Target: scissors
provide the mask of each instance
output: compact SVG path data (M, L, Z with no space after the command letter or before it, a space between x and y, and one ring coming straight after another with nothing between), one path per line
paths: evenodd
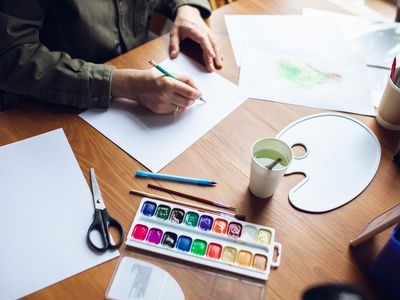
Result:
M117 249L121 245L123 238L123 229L120 223L115 219L110 216L105 206L96 178L95 172L92 167L90 170L90 175L93 198L95 209L94 215L94 219L88 230L87 235L87 241L89 248L95 252L102 253L109 249ZM99 233L101 238L101 248L93 242L91 237L91 233L96 231ZM110 228L114 228L119 235L119 239L117 243L113 244L112 239L110 232Z

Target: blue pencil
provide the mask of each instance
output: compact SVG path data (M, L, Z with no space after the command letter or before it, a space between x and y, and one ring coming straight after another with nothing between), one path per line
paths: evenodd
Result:
M135 174L138 177L143 177L155 179L166 180L180 182L194 184L206 186L215 185L216 183L217 182L205 179L200 179L187 177L171 175L169 174L161 174L137 170Z

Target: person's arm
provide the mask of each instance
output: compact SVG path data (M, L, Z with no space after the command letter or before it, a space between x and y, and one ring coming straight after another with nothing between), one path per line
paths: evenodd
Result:
M156 113L163 114L179 111L183 111L195 101L201 94L195 84L190 78L183 76L179 76L177 80L161 75L159 71L150 70L146 71L129 69L122 69L113 71L111 93L113 97L122 97L134 100ZM167 16L175 20L174 27L171 33L170 53L172 58L176 57L179 52L179 41L189 37L199 43L203 50L204 56L208 70L212 71L214 64L218 68L222 66L222 58L219 43L207 26L202 18L208 17L211 13L210 7L207 1L200 0L184 1L174 1L164 0L159 3L158 9L165 7L163 12L167 12Z
M202 49L204 63L208 71L211 72L222 67L223 63L222 47L218 39L203 20L207 18L211 15L211 9L208 1L204 0L165 0L160 2L158 9L164 12L169 17L174 20L174 24L170 34L170 57L173 58L177 57L180 51L179 43L188 37L198 43Z
M161 0L157 2L156 10L165 15L172 20L176 20L175 19L177 15L178 8L185 5L189 5L197 9L200 13L202 18L204 19L208 18L211 14L211 8L208 0Z
M106 65L89 63L79 59L72 59L67 53L50 51L40 43L39 32L44 20L47 8L47 0L13 0L11 1L1 1L0 6L0 89L6 91L31 97L59 104L84 108L91 107L108 107L110 103L111 76L113 67Z
M51 51L40 43L39 32L44 20L46 11L46 0L18 0L4 1L0 2L0 90L12 92L55 103L83 108L94 107L107 108L110 104L110 97L124 97L135 101L157 113L171 113L177 111L183 111L187 106L191 105L200 94L193 82L188 77L178 77L179 81L163 76L154 70L142 71L144 70L125 69L119 70L107 65L88 63L82 60L71 58L67 53Z
M170 54L171 58L177 57L180 51L180 41L189 38L198 43L202 49L204 64L209 72L222 68L223 62L222 47L218 39L203 20L199 10L191 5L183 5L178 8L173 28L172 28L170 36Z
M194 103L195 99L199 98L201 94L197 87L189 77L183 76L176 76L178 80L166 76L157 70L117 69L113 71L111 93L113 98L127 98L135 101L145 107L158 114L167 114L175 112L182 112L188 107Z

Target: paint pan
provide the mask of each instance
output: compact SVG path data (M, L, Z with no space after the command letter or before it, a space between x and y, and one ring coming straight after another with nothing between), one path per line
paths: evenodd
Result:
M276 267L280 264L281 245L275 242L275 229L237 220L233 218L203 212L187 207L148 198L143 198L133 222L126 241L126 245L142 249L175 258L262 280L267 280L271 267ZM274 261L274 252L276 248L277 254Z

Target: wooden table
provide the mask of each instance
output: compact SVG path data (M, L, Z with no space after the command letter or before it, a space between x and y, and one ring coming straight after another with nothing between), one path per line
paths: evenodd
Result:
M250 164L250 146L257 139L267 136L274 136L288 124L300 118L323 110L264 101L248 100L166 167L163 172L198 177L212 178L218 182L218 187L206 188L163 182L156 182L163 186L174 188L211 199L220 199L235 206L246 215L248 221L276 228L276 239L284 245L281 266L271 272L267 288L268 299L299 299L306 288L312 285L329 282L344 282L360 285L374 299L389 298L367 277L367 268L388 239L389 230L355 249L348 248L348 243L370 219L396 204L400 196L400 169L391 161L399 136L395 133L389 132L378 126L374 118L356 115L352 116L368 125L376 134L382 145L382 158L380 167L374 179L364 192L353 201L339 209L323 214L311 214L298 211L289 204L288 192L302 177L298 175L285 178L271 200L260 200L252 197L248 191ZM129 188L144 189L150 181L133 178L133 171L143 167L77 116L77 110L45 105L25 105L10 110L0 115L0 146L59 128L63 128L88 182L89 167L94 167L109 209L122 223L127 233L138 206L139 198L128 194ZM280 14L301 13L302 6L337 10L333 6L310 0L295 1L285 0L253 1L243 0L218 9L209 20L210 26L219 36L224 46L225 66L219 73L237 84L238 74L222 15L231 13ZM113 260L28 296L33 299L57 298L62 299L84 299L103 298L117 261ZM160 61L168 57L168 36L163 36L109 62L119 67L148 68L147 57ZM191 293L187 299L196 299ZM122 253L129 251L122 247Z

